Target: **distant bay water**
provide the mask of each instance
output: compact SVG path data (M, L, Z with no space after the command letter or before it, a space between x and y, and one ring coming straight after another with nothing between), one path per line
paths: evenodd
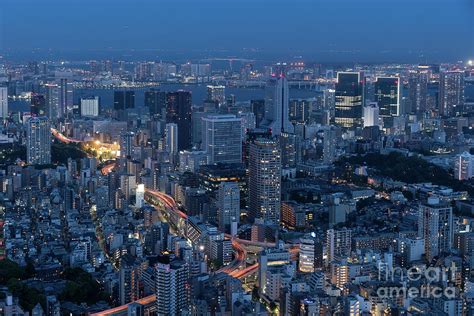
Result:
M189 85L179 84L166 84L155 87L161 91L170 92L180 90L190 91L192 94L192 101L194 105L201 105L207 96L207 84L193 84ZM112 107L113 103L113 95L114 89L109 89L105 90L101 89L77 89L74 94L75 102L78 103L81 97L92 96L99 96L101 99L101 105L105 107ZM237 102L243 102L255 99L264 99L264 88L246 88L226 87L226 96L234 94ZM291 89L290 94L290 98L308 98L315 97L318 93L317 91L298 89ZM150 88L142 88L140 89L133 89L135 92L135 104L139 106L144 106L144 93Z
M193 104L197 105L201 105L206 98L207 94L207 84L164 84L155 88L167 92L181 90L190 91L192 95ZM119 89L76 89L74 92L74 103L79 104L80 97L95 96L99 96L101 100L101 105L105 108L109 108L113 106L113 97L114 91ZM264 99L264 88L248 88L226 87L226 96L231 94L235 95L237 102L244 102L256 99ZM311 98L316 96L319 92L313 90L301 89L290 89L290 98ZM9 104L10 111L29 111L29 104L27 101L11 100ZM137 106L144 106L144 92L150 88L141 88L139 89L134 89L135 93L135 102ZM474 84L466 85L465 96L468 101L474 102Z

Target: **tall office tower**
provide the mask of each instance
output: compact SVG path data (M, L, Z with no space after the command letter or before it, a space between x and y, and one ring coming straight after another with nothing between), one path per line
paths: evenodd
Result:
M178 151L189 149L192 147L191 142L192 144L191 129L192 97L190 92L180 90L175 92L169 93L167 95L166 123L176 123L178 126Z
M372 102L364 106L364 114L363 118L364 122L364 127L379 126L379 108L377 103L376 102Z
M192 143L198 145L200 145L202 141L203 123L203 122L202 118L210 114L206 112L202 112L194 111L192 113L191 126L192 124Z
M208 160L208 164L223 163L241 163L242 159L242 120L234 115L211 115L202 118L202 126L203 130L202 135L202 150L207 153Z
M324 130L323 149L323 162L327 164L330 164L334 162L336 158L337 135L337 128L333 126L329 126Z
M68 111L72 110L73 104L73 87L72 82L65 78L61 78L59 81L58 90L59 88L58 105L59 103L58 110L58 118L62 118L68 114Z
M165 148L167 152L171 155L176 155L178 152L178 142L179 136L178 129L178 125L174 123L167 123L165 127Z
M158 257L158 262L155 267L156 293L156 300L157 308L156 313L159 315L182 315L189 307L188 265L183 261L179 260L171 260L169 255L162 255Z
M300 251L298 268L302 272L308 273L312 273L319 269L323 267L323 247L322 242L313 235L307 235L300 239Z
M51 132L50 125L49 121L47 117L35 117L29 119L27 123L27 160L28 164L38 164L38 165L51 163Z
M123 158L129 158L133 156L133 150L135 134L132 132L127 132L120 135L120 156Z
M304 124L309 122L310 110L312 108L312 104L311 100L305 99L292 99L289 103L289 118L290 120L293 124L300 123Z
M473 168L474 160L472 156L469 152L464 152L461 154L456 156L454 172L454 177L458 180L467 180L473 177Z
M261 123L264 119L265 113L265 100L261 99L257 100L251 100L250 103L252 114L253 112L255 116L256 128L259 128Z
M334 117L335 113L335 90L333 89L325 89L323 92L323 97L324 101L323 102L325 111L326 110L330 112L331 117Z
M294 128L289 119L289 88L287 79L282 75L272 78L267 83L265 94L265 114L264 121L261 125L271 130L273 136L278 136L283 132L290 133L294 133Z
M133 91L114 91L114 110L118 111L133 108L135 108L135 92Z
M119 282L119 298L121 304L126 304L133 301L137 300L139 297L139 273L140 267L138 262L132 256L127 254L120 259Z
M45 96L41 94L32 93L31 96L31 105L30 109L31 113L35 115L36 116L44 116L47 114L46 101Z
M94 97L89 97L81 98L80 101L80 110L81 116L86 117L95 117L99 116L100 109L99 106L99 97L97 96L92 96Z
M281 150L281 162L282 168L296 168L297 159L298 155L297 154L298 149L297 148L297 142L296 135L287 133L281 133L278 139L280 144Z
M331 263L333 260L346 259L351 254L352 233L350 229L344 228L345 229L337 230L331 229L327 230L326 237L326 242L327 264Z
M46 114L49 118L50 120L54 120L59 118L59 86L56 84L50 83L45 85L46 93Z
M449 71L440 73L439 95L439 99L438 103L439 107L439 111L441 115L448 116L460 115L464 109L464 73L461 71Z
M7 87L0 87L0 118L2 118L4 119L8 117L8 91Z
M232 182L220 182L218 192L217 194L218 198L218 208L219 228L223 231L227 231L230 227L232 222L240 222L240 188L237 182Z
M379 114L382 119L383 125L384 128L388 128L393 127L393 118L401 115L400 106L400 102L401 98L400 91L400 78L396 77L377 77L374 86L375 87L374 98L375 102L377 102L379 109Z
M424 239L425 249L425 254L428 260L431 260L440 254L451 250L453 237L453 221L452 208L448 205L440 202L439 198L429 197L426 203L421 204L419 208L418 227L418 236Z
M346 128L354 128L362 126L362 109L364 102L364 78L361 72L339 72L337 75L337 81L335 89L335 118L334 122L339 125Z
M270 222L278 223L280 218L281 196L281 157L280 146L277 140L270 139L258 138L250 144L249 171L249 213L251 218L261 218Z
M407 113L420 114L424 112L427 108L428 86L429 76L428 72L424 71L418 71L416 72L410 72L408 80L408 108L404 110Z
M145 107L148 107L151 116L156 115L160 117L162 117L166 108L166 93L153 89L152 89L148 91L145 91L144 100Z
M226 101L225 94L225 86L219 85L217 86L213 85L209 85L208 87L207 85L207 100L210 100L215 102L218 103L219 107L224 106Z

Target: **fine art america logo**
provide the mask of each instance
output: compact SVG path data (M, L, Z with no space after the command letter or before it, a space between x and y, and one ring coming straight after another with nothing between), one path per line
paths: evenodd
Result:
M382 263L378 267L378 280L390 284L386 286L382 286L377 289L377 295L381 298L433 298L440 298L444 297L448 299L453 299L456 295L456 290L453 284L456 278L456 268L454 262L449 268L416 266L405 269Z

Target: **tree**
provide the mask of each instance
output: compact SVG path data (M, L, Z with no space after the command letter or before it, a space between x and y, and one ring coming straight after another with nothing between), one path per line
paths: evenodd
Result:
M98 282L88 273L80 268L69 268L64 271L63 276L67 281L66 286L62 293L60 295L60 300L70 301L78 304L85 303L91 305L96 303L101 300L107 300L109 296L107 296Z
M19 266L17 263L11 260L7 259L4 259L0 261L0 284L7 284L7 282L11 279L16 279L18 280L23 278L24 276L24 272Z

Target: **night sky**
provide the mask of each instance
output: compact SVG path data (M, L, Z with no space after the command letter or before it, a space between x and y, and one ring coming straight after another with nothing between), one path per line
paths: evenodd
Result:
M145 55L149 50L161 50L163 55L182 54L223 51L223 54L239 54L257 49L261 55L312 56L322 59L395 60L441 60L452 61L474 57L474 0L259 0L114 0L0 0L0 51L10 56L30 54L36 48L35 54L40 54L49 49L58 54L73 54L87 56L106 52L112 54L133 49Z

